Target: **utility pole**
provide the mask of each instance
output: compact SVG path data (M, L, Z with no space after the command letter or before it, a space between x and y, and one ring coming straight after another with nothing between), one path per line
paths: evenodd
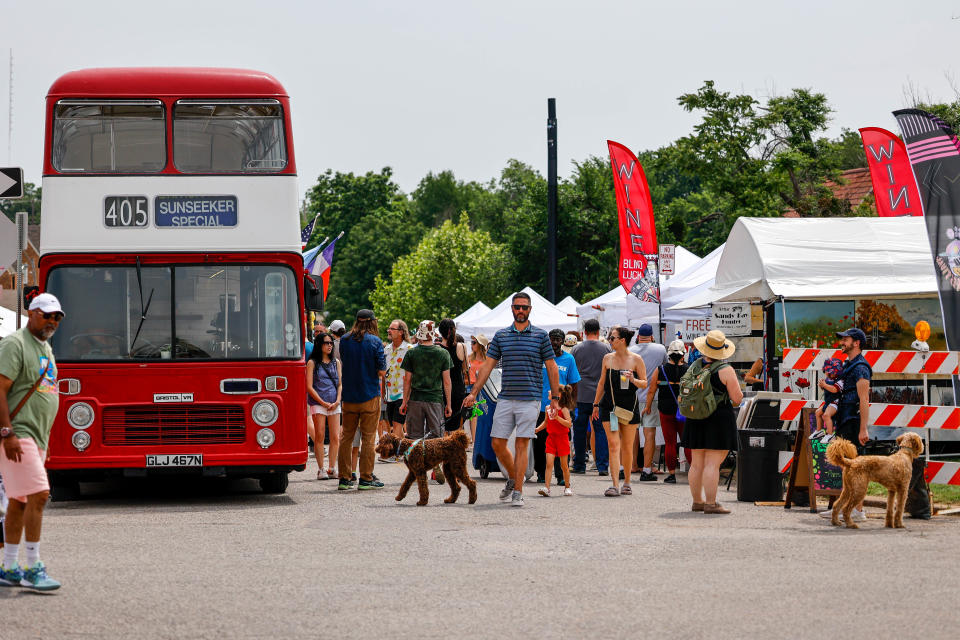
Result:
M548 204L547 237L547 297L550 302L555 304L557 300L557 178L557 133L556 102L555 98L548 98L547 136L548 156Z
M8 97L9 101L8 108L8 158L7 162L9 165L12 161L12 134L13 112L13 51L11 47L9 51L9 86Z

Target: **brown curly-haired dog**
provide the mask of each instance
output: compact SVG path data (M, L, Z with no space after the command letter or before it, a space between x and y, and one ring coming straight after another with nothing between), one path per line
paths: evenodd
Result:
M445 437L418 441L408 438L400 439L391 433L383 435L375 450L381 457L386 458L396 455L404 456L408 470L408 474L401 486L395 500L403 501L414 481L417 481L420 498L416 505L423 506L428 503L429 495L427 473L437 465L441 465L444 476L451 489L451 495L443 501L451 504L457 500L461 490L458 480L468 487L470 505L477 501L477 484L468 476L466 458L466 449L470 442L464 431L456 431Z
M852 508L866 497L869 481L876 481L888 489L885 528L903 528L903 511L912 474L912 461L924 452L923 440L915 433L906 433L895 439L900 448L889 456L858 456L856 447L850 442L842 438L834 438L827 447L826 458L829 463L843 468L843 485L841 494L833 505L831 523L839 527L839 514L841 510L847 528L860 528L851 518Z

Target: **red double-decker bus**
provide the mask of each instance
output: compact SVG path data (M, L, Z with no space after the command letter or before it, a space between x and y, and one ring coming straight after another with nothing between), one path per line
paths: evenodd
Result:
M51 342L58 361L61 405L52 434L47 465L56 497L78 496L80 481L112 474L134 477L166 473L256 477L265 492L285 492L288 473L306 464L303 264L300 251L298 197L288 95L274 77L257 71L214 69L87 69L65 74L53 83L47 96L43 175L40 275L43 289L58 296L67 314Z

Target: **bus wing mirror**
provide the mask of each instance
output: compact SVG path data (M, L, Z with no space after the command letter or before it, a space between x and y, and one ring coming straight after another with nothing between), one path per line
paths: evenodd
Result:
M323 297L320 288L322 284L317 283L309 274L304 274L304 285L303 289L304 305L307 311L323 311Z

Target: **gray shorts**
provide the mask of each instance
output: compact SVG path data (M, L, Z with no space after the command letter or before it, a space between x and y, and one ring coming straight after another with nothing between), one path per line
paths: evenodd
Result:
M655 428L661 426L659 411L654 407L648 415L642 415L641 426L643 428ZM642 406L640 410L642 414Z
M525 438L535 438L535 431L540 411L541 400L513 400L501 398L497 403L492 420L491 437L503 439L508 439L516 428L516 437Z
M435 438L443 436L443 424L444 418L442 405L438 403L411 400L408 404L406 417L404 423L406 435L410 438Z

